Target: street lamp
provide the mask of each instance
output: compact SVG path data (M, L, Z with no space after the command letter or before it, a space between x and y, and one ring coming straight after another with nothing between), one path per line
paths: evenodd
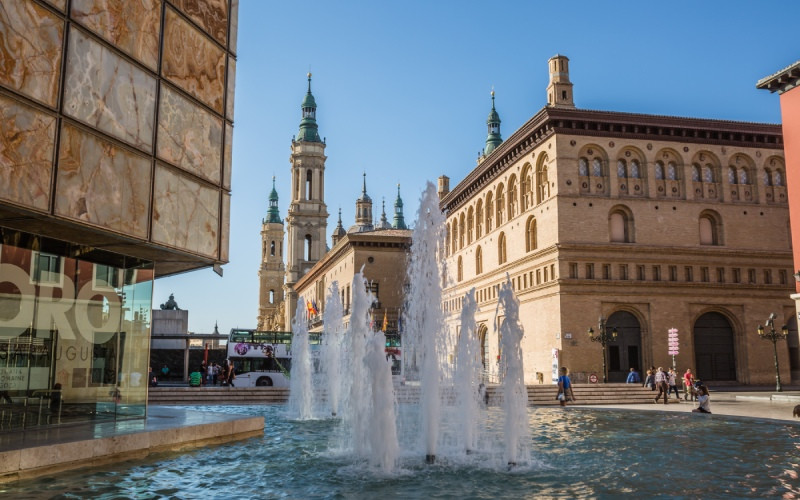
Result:
M616 339L617 335L617 330L614 326L609 330L605 322L605 318L601 316L598 321L598 327L599 331L597 336L594 335L594 330L590 327L588 330L589 339L593 342L598 342L601 344L603 356L603 383L606 383L608 378L606 358L606 345L611 341Z
M776 331L774 327L774 320L777 316L773 313L771 313L765 325L759 325L757 330L759 336L763 339L771 341L773 344L774 362L776 375L776 391L781 392L782 391L776 345L777 341L786 339L788 335L788 329L786 325L782 327L780 332ZM765 331L765 326L770 327L769 332Z

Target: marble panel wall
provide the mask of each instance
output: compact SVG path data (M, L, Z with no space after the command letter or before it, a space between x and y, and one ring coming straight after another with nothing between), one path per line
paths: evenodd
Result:
M155 100L156 80L106 47L95 41L73 26L70 31L63 109L64 113L97 129L147 151L152 151L153 131L155 116Z
M162 5L160 0L72 0L70 15L73 20L77 21L126 53L141 62L152 70L156 72L158 59L160 22Z
M225 128L225 145L223 169L223 187L229 190L231 187L232 165L232 150L233 128L230 124L226 123Z
M173 4L204 30L217 40L220 44L225 45L227 42L227 26L228 22L227 7L227 0L173 0Z
M3 1L0 10L0 64L0 83L52 108L57 104L64 30L64 21L53 13L29 0L15 0L10 2Z
M239 0L231 0L230 19L230 32L229 49L234 55L237 51L238 25L238 14Z
M229 254L229 241L230 225L223 222L221 229L220 260L227 262ZM222 221L230 221L230 210L231 194L223 192L222 195Z
M228 59L228 74L227 85L226 108L226 118L232 121L234 118L234 107L235 85L236 64L236 60L230 57Z
M220 169L221 165L223 121L201 107L193 103L166 85L162 85L159 106L157 152L158 157L187 170L216 184L220 183Z
M225 53L204 34L192 26L171 9L166 9L162 61L162 75L171 82L180 87L221 114L223 113L223 104L225 72Z
M51 178L53 165L56 124L55 117L23 104L0 94L0 177L0 199L44 211L49 208Z
M220 214L219 190L205 186L163 165L157 165L154 185L152 225L152 238L154 242L183 249L212 258L217 258ZM227 220L222 225L223 229L229 225Z
M66 0L46 0L47 2L48 3L55 7L63 12L65 10L66 6Z
M137 237L146 238L150 204L151 160L82 130L66 122L62 128L60 146L55 208L55 213L68 218L83 221Z

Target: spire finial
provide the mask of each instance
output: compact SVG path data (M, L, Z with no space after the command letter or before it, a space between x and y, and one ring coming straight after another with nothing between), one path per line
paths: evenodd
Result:
M311 93L311 80L312 74L310 71L307 73L308 81L308 93Z
M366 174L367 173L363 172L363 182L362 193L365 194L366 194Z
M341 217L342 211L341 207L339 207L338 212L338 221L340 225L341 223Z

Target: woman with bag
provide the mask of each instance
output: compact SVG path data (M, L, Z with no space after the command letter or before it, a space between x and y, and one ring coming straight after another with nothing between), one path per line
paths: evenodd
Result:
M559 401L560 406L565 406L568 399L574 402L575 400L573 391L571 381L567 375L567 368L565 367L560 368L561 374L558 379L558 394L557 398Z

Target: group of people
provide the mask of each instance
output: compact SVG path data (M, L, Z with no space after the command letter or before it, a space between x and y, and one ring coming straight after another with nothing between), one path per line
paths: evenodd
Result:
M674 392L676 400L681 401L677 383L678 377L676 372L672 367L666 371L661 367L651 367L646 373L646 377L643 385L654 391L659 390L653 402L658 403L662 396L664 404L668 403L669 395ZM709 393L707 387L699 380L695 379L691 369L687 369L682 378L684 392L683 401L698 401L698 407L692 412L710 413L709 402ZM626 383L640 383L640 377L635 368L631 368Z
M236 376L234 366L227 358L221 366L215 362L207 365L205 361L201 364L200 373L205 375L205 383L208 385L217 385L218 383L223 386L230 385L228 386L234 387L234 381Z

